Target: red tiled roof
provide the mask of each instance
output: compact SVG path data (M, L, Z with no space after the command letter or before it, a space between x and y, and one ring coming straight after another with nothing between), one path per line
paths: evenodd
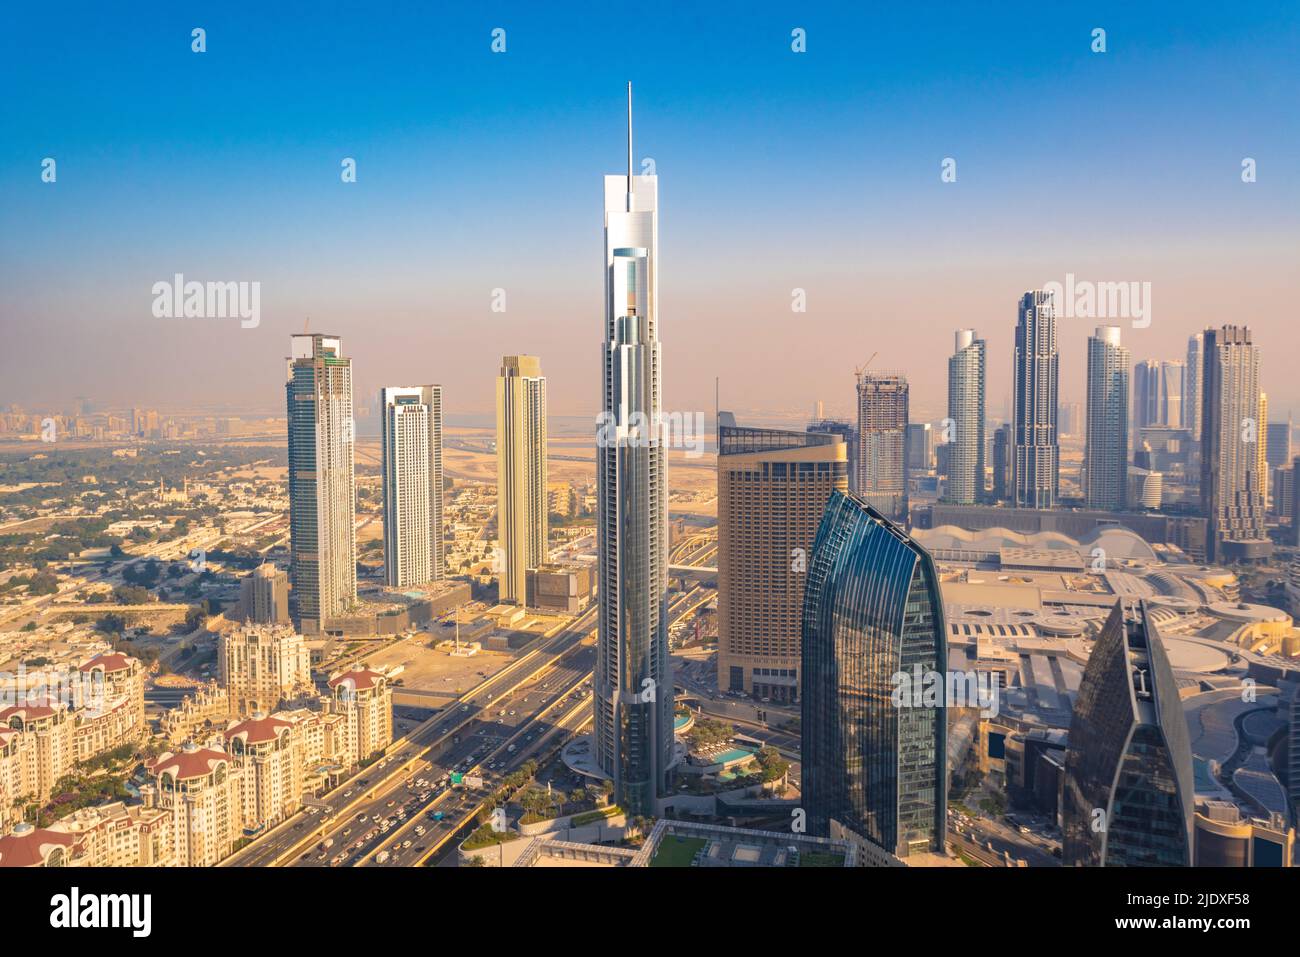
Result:
M172 774L179 780L186 780L205 776L211 773L220 762L229 762L229 755L222 751L205 748L200 748L192 751L188 750L177 753L164 754L149 767L152 773L159 776L168 773Z
M87 672L101 666L107 674L130 669L130 659L121 653L109 653L98 655L80 666L79 671Z
M357 668L338 675L329 679L328 686L332 689L346 684L354 690L367 690L373 688L382 679L387 678L382 673L364 668Z
M36 828L26 833L12 833L0 838L0 867L30 867L43 865L49 849L56 845L71 848L80 843L81 838L76 835L45 829Z
M236 724L227 729L224 736L228 740L237 737L242 737L246 744L256 744L274 740L282 728L292 728L292 723L269 715L268 717L247 719Z
M7 723L13 716L20 716L27 720L49 717L55 714L55 709L45 704L30 704L14 706L0 710L0 722Z

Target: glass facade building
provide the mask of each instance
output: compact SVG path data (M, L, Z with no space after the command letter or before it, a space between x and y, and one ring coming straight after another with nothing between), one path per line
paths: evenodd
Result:
M630 151L628 175L605 177L605 337L602 349L602 409L597 430L598 643L594 680L594 758L603 774L613 781L615 801L632 815L654 815L658 799L668 796L674 752L672 682L667 635L667 453L662 411L662 372L657 309L657 175L632 175ZM629 88L629 148L631 121Z
M290 505L291 603L299 629L310 632L327 630L330 620L348 613L356 603L356 574L353 391L351 359L342 356L339 337L317 334L292 335L286 376L288 477Z
M1172 669L1145 603L1126 606L1118 601L1095 643L1081 684L1069 734L1062 798L1063 865L1068 866L1191 866L1194 781L1188 730Z
M927 552L856 493L832 493L815 538L805 589L802 632L803 795L811 834L828 836L832 820L888 854L905 857L914 852L943 853L946 815L946 713L944 707L894 703L899 674L947 674L946 631L935 566Z

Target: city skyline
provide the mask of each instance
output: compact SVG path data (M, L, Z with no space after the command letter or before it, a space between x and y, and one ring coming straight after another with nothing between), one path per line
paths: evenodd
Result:
M371 869L370 904L396 869L442 886L459 868L877 868L911 910L937 899L907 887L913 869L1038 868L1083 886L1116 881L1116 867L1293 867L1300 827L1300 387L1290 381L1300 188L1289 175L1300 136L1282 126L1300 10L1265 18L1191 8L1181 19L1114 7L940 11L645 11L626 18L524 8L374 13L344 0L329 10L177 12L158 4L137 31L97 11L74 23L98 41L0 121L17 146L0 157L0 304L16 332L0 366L0 867L212 868L217 885L236 868ZM1235 886L1217 903L1175 902L1210 929L1266 910ZM10 57L24 79L71 49L46 26ZM1126 889L1100 921L1167 906ZM191 915L162 876L158 913ZM133 926L150 896L117 895Z
M1267 70L1296 41L1296 13L1275 4L1267 31L1193 6L1177 34L1151 29L1152 13L1109 8L1108 52L1091 53L1088 21L1027 6L952 13L920 35L902 13L800 16L765 9L743 24L699 14L696 31L655 23L627 39L650 113L638 153L681 183L664 215L676 248L664 315L692 333L666 343L665 409L710 409L715 375L731 409L803 410L820 397L836 415L852 407L852 392L827 380L826 347L834 342L842 376L887 340L878 364L896 369L946 348L949 324L911 323L917 281L943 279L927 308L961 314L960 324L986 330L990 382L1009 381L1012 347L1005 311L1019 293L1055 280L1151 281L1155 299L1150 326L1126 330L1134 360L1180 357L1186 337L1247 311L1261 341L1281 341L1288 325L1271 306L1300 292L1282 250L1296 230L1297 178L1285 174L1297 140L1292 125L1256 122L1286 102ZM188 20L159 8L155 21L127 34L102 10L84 14L107 42L81 52L87 70L40 77L32 103L13 111L11 150L0 162L3 229L0 262L9 315L25 332L0 359L0 403L59 403L88 392L104 403L156 405L182 394L201 406L235 401L257 410L277 407L266 345L310 323L352 341L366 403L389 381L440 381L465 412L491 413L493 393L483 377L504 350L538 354L557 338L575 345L548 360L553 415L596 413L578 347L600 292L588 275L593 252L583 230L581 169L617 131L609 116L625 66L601 67L596 78L566 62L571 44L598 41L604 27L505 7L506 53L492 54L490 27L452 11L424 34L457 37L444 64L395 57L390 78L377 82L361 62L335 64L330 78L350 93L337 107L303 99L312 75L294 69L332 47L342 29L413 54L416 40L360 18L294 24L295 43L269 53L285 25L279 14L254 29L240 12L212 12L207 53L190 52ZM178 272L197 280L262 282L261 324L154 318L150 286ZM1048 243L1024 238L1022 223L1043 202L1068 190L1076 217ZM909 368L914 407L940 419L946 398L943 368ZM715 216L717 196L740 192L788 198L735 224ZM267 93L306 106L286 137L274 134L257 104ZM29 78L64 42L46 34L14 51L13 70ZM1300 410L1300 393L1280 370L1265 370L1263 386L1279 412ZM959 81L1012 58L1018 63L988 99ZM1062 321L1061 354L1083 354L1095 320ZM504 221L551 238L539 254L495 234ZM227 355L227 369L172 368L162 356ZM107 58L141 62L92 87L86 76ZM1066 362L1061 395L1083 400L1083 363ZM714 262L708 250L731 245L744 228L746 263ZM852 38L872 35L883 60L864 72ZM103 112L119 119L111 131L86 111L127 94L138 100ZM566 142L557 145L546 121L558 103L566 110ZM176 74L177 89L151 87L146 62ZM861 185L847 192L815 184L857 169ZM742 316L759 348L727 349ZM1028 116L1042 125L1030 150L1013 133ZM912 65L903 52L921 44L947 55ZM57 182L40 182L42 157L59 162ZM807 53L791 52L790 30L807 30ZM1258 161L1257 181L1241 182L1242 157ZM356 160L357 182L340 182L340 161ZM791 313L792 290L807 292L808 312ZM945 157L957 160L956 182L939 179ZM1202 119L1193 130L1172 121L1186 109ZM492 313L493 290L506 290L507 311ZM679 59L703 65L684 85ZM989 413L998 415L1006 395L990 390ZM160 216L170 221L165 246L155 235ZM1123 130L1142 131L1136 157ZM1086 84L1089 98L1068 92L1066 82ZM475 91L438 80L462 75ZM761 67L761 81L735 69ZM180 108L194 98L206 113Z

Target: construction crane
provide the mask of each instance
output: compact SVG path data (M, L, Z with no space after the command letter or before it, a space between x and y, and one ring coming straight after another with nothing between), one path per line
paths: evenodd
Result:
M878 351L872 353L872 355L866 362L855 368L855 376L859 383L866 370L874 360L878 354Z

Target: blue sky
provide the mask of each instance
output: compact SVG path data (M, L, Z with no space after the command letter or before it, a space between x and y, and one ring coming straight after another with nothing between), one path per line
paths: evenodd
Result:
M1295 320L1300 20L1296 5L932 4L565 5L473 4L457 11L430 4L136 3L128 16L100 4L72 3L57 9L9 5L0 38L0 278L5 344L0 363L0 402L57 405L83 393L107 402L278 408L288 335L304 325L340 334L357 363L358 393L395 383L442 381L450 409L487 410L501 353L541 354L557 412L582 413L597 403L600 326L600 176L624 164L623 84L635 83L637 159L654 158L661 191L661 314L670 407L710 408L715 374L730 405L765 410L849 405L853 366L871 354L913 377L915 407L939 416L952 329L973 324L989 339L993 381L1008 361L1015 302L1022 290L1065 274L1153 281L1158 311L1150 329L1125 331L1135 358L1180 356L1186 336L1208 322L1248 321L1271 346L1300 351ZM149 312L151 283L173 275L263 282L262 325L155 320ZM1081 399L1084 325L1061 335L1065 399ZM1300 389L1266 361L1264 375L1274 410L1300 405ZM790 314L790 289L808 290L809 313ZM1256 158L1260 181L1241 184L1240 161ZM957 183L939 183L942 158L957 159ZM504 317L487 308L496 287L510 296ZM358 182L340 183L342 158L356 158ZM57 183L40 182L42 158L58 160ZM190 30L207 30L207 53L191 52ZM790 51L792 28L807 30L807 53ZM1107 30L1107 53L1090 51L1092 28ZM506 53L490 52L493 28L506 29Z

